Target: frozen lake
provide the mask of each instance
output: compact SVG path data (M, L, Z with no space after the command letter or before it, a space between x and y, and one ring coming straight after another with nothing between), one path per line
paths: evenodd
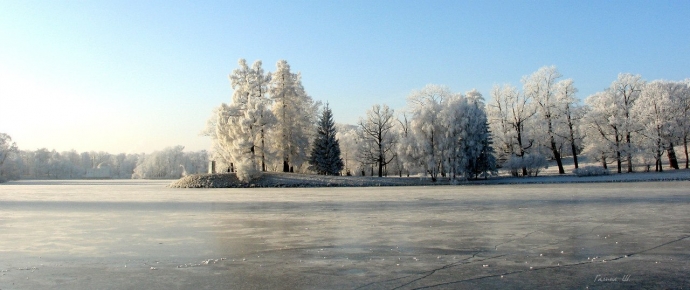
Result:
M21 181L0 185L0 289L395 289L554 288L690 288L690 181L617 183L360 188L227 189L171 189L165 187L170 181Z

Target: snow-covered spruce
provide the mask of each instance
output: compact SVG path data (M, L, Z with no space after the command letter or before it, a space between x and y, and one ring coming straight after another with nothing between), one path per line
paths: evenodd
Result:
M309 167L310 170L322 175L338 175L342 170L344 165L341 156L339 142L336 138L336 131L332 113L327 103L324 109L321 117L319 121L319 125L316 138L313 144L309 161L310 166Z

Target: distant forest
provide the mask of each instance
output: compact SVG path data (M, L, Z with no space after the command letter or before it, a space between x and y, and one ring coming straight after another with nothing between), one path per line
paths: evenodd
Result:
M58 152L54 150L40 149L34 151L20 150L15 149L13 153L9 154L0 167L0 175L4 180L13 179L152 179L168 179L179 178L185 174L206 173L208 160L208 155L206 151L192 152L183 152L184 146L177 146L147 154L112 154L105 152L81 152L73 151Z

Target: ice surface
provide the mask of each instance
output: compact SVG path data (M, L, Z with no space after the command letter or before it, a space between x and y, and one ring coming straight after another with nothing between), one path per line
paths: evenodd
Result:
M687 216L690 206L690 181L618 183L542 184L463 186L345 188L178 189L166 188L169 181L125 181L21 181L0 185L0 289L197 289L201 288L218 289L365 289L550 288L556 285L566 288L679 288L689 286L690 252L690 225Z

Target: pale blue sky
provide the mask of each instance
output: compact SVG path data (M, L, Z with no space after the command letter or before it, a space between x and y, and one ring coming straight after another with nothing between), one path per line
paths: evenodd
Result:
M173 145L184 145L189 150L207 149L211 141L198 135L214 107L230 100L232 93L227 76L237 66L237 59L262 60L266 71L273 71L279 58L287 60L294 71L302 71L304 87L313 98L331 104L336 122L355 123L374 103L385 103L394 108L404 108L408 93L429 83L448 85L453 91L464 92L476 88L487 97L493 84L511 83L519 87L520 78L545 65L556 65L565 78L574 78L581 99L606 87L622 72L641 74L646 80L690 78L690 1L286 1L278 3L261 1L72 1L0 1L0 131L10 134L22 149L46 148L61 150L125 152L149 152Z

